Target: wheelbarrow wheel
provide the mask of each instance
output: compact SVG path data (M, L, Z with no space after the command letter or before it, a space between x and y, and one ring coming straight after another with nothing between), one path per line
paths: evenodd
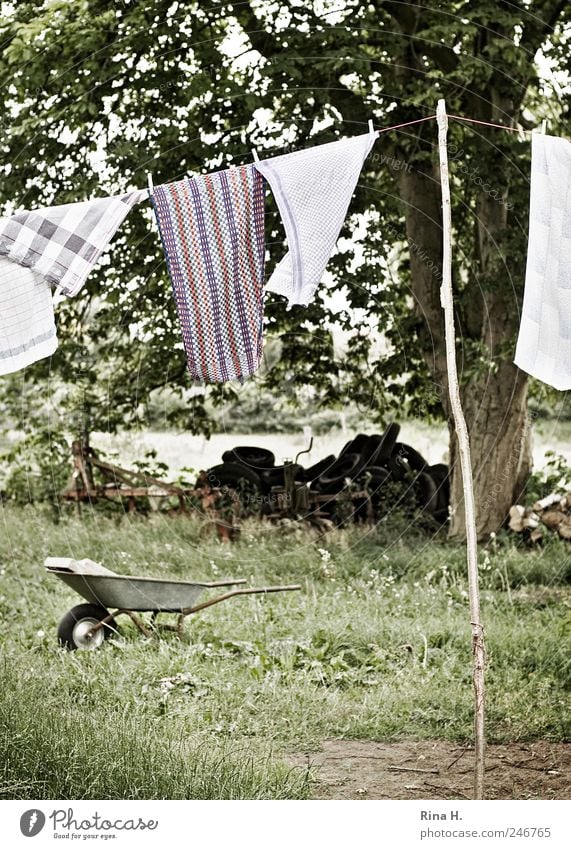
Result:
M91 633L92 628L104 619L110 616L108 610L101 606L94 604L82 604L76 606L66 613L59 624L57 633L60 645L70 650L93 650L97 648L115 631L117 627L114 619L110 619L104 626Z

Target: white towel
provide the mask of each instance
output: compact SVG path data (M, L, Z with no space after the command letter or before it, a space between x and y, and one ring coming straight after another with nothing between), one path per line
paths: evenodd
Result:
M38 360L52 355L58 346L50 286L36 272L0 256L0 376L19 370Z
M278 156L271 159L255 162L255 166L268 181L275 197L284 224L289 250L275 269L267 285L267 290L286 296L290 304L310 304L336 243L364 162L377 136L375 131L366 134Z
M532 154L529 234L524 301L514 364L531 375L560 390L571 390L571 143L561 138L538 134L532 136Z

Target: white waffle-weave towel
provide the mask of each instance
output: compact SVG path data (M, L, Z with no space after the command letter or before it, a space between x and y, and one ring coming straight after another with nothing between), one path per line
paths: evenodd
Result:
M531 187L528 248L524 300L515 358L515 364L524 371L559 390L571 390L571 143L564 139L541 134L532 135Z
M58 346L52 301L51 287L35 272L29 268L20 266L0 255L0 375L5 375L25 367L42 358L51 356Z
M320 282L329 258L333 252L364 162L378 135L374 132L329 143L255 162L256 167L269 183L275 197L284 225L289 250L275 269L268 282L267 290L286 296L290 305L310 303Z

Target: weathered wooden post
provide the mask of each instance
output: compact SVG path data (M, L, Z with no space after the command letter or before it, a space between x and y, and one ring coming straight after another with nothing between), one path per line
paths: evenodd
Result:
M468 575L473 661L475 754L474 799L483 799L483 790L485 753L485 701L484 679L485 657L484 636L480 613L475 507L469 437L460 397L456 358L454 312L451 265L451 208L447 148L447 132L448 124L445 102L442 98L438 101L437 114L440 169L442 197L443 231L443 245L441 303L444 311L447 366L449 395L457 439L461 466L465 514Z

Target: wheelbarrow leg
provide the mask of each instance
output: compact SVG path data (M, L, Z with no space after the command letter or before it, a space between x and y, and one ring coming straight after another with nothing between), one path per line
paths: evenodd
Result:
M110 614L102 619L92 626L89 632L90 637L99 630L103 628L107 624L114 620L117 615L121 613L128 612L123 610L116 610L115 612Z
M128 615L140 631L147 637L152 637L153 633L145 625L142 620L131 611L127 609L119 609L103 619L91 628L91 634L104 627L109 622L116 618L120 614L124 614Z
M154 632L148 628L146 626L140 618L132 611L128 610L124 610L120 612L126 613L131 619L144 636L151 638Z

